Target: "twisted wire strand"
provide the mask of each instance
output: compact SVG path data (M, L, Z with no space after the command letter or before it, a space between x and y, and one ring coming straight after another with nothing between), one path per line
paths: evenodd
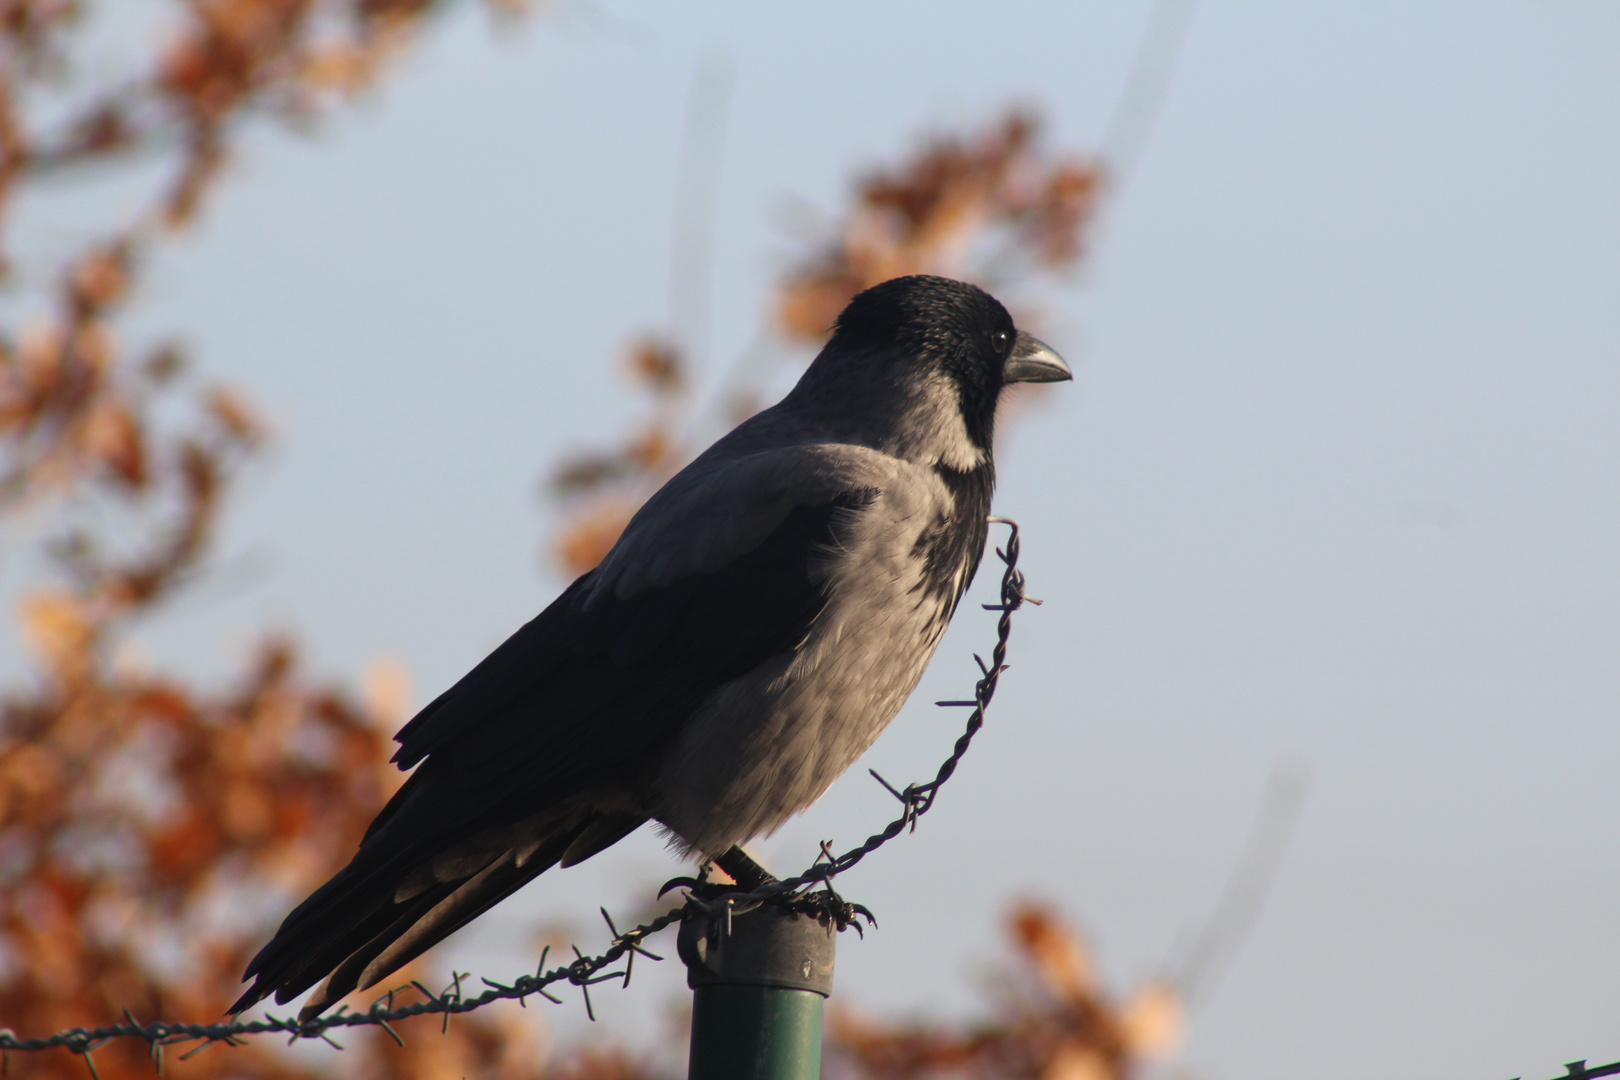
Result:
M304 1021L267 1014L264 1019L203 1024L159 1021L141 1024L126 1010L127 1022L91 1028L77 1027L46 1036L22 1039L9 1029L0 1029L0 1055L62 1047L85 1057L93 1076L98 1077L92 1052L114 1039L137 1038L149 1043L160 1071L165 1046L202 1040L185 1058L217 1042L238 1046L249 1036L276 1033L289 1035L291 1040L319 1038L342 1050L329 1033L336 1029L378 1025L403 1046L391 1022L427 1014L450 1016L473 1011L497 1001L539 996L557 1004L562 1001L547 989L562 982L578 987L591 1014L589 986L617 979L628 985L635 955L661 960L642 946L646 939L681 920L692 911L743 913L764 902L800 896L819 884L831 889L831 880L910 828L932 808L941 786L951 778L979 730L1004 668L1013 615L1025 602L1040 603L1025 594L1025 577L1017 565L1020 552L1019 524L1009 518L989 519L1010 529L1005 546L994 551L1004 565L998 603L982 606L999 612L996 639L988 665L976 655L981 670L972 701L940 702L942 706L973 706L964 730L931 781L897 790L874 771L873 775L902 805L900 816L857 846L835 857L823 857L797 876L702 899L688 893L683 903L630 930L619 932L605 909L601 911L612 935L608 947L596 956L579 955L566 965L546 969L548 950L542 953L536 973L523 975L508 985L481 978L486 989L470 997L463 984L466 974L455 974L451 984L436 995L417 980L384 993L364 1012L351 1012L343 1005L335 1012ZM394 1005L395 996L413 990L423 998L408 1005ZM623 970L606 970L623 958Z

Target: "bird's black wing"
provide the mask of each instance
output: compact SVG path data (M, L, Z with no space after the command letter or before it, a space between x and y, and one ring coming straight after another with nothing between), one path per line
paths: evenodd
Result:
M874 491L853 488L789 510L763 540L712 571L691 573L622 598L587 574L400 730L397 763L418 769L377 817L352 862L295 909L245 972L258 978L234 1009L243 1008L274 990L279 1001L287 1001L341 965L349 983L394 941L439 910L440 917L411 954L419 953L557 861L579 833L553 838L520 865L470 867L467 877L401 897L401 882L456 844L488 829L530 818L629 764L671 732L716 688L801 643L826 601L823 566L849 516L872 502ZM463 884L480 886L452 911L444 910Z
M582 578L399 732L396 761L405 769L427 759L419 773L475 794L484 807L515 801L520 811L569 795L644 750L687 716L713 690L802 641L825 602L820 566L835 544L838 522L870 501L870 492L849 492L819 504L793 508L763 542L714 572L696 573L624 598L592 589L592 573ZM469 819L489 816L486 808L439 807L431 816L436 829L459 827ZM372 834L392 829L395 816L423 826L407 797L392 815L380 815Z

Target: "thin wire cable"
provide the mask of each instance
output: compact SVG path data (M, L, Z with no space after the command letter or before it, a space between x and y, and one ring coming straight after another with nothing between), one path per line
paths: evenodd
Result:
M1134 171L1165 103L1196 6L1196 0L1158 0L1153 8L1125 82L1100 144L1098 154L1108 173L1108 189L1116 194Z
M1254 926L1277 877L1300 820L1310 785L1310 773L1303 763L1291 762L1278 765L1272 773L1249 835L1211 917L1194 940L1184 959L1174 967L1173 980L1190 1010L1207 1001Z

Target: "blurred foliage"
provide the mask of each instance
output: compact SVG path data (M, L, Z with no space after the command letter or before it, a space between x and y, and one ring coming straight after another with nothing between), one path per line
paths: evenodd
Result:
M988 131L973 137L939 137L894 169L873 172L857 184L854 203L836 240L787 272L780 292L775 319L788 338L820 344L841 310L857 292L900 275L927 273L974 281L1000 293L1036 270L1068 270L1083 253L1083 232L1096 207L1102 173L1094 163L1045 151L1038 138L1039 124L1032 113L1015 110Z
M778 287L770 323L785 345L820 347L840 311L856 293L892 277L926 272L975 282L1006 298L1016 298L1033 277L1073 270L1083 254L1085 229L1096 210L1104 173L1097 163L1043 147L1035 114L1014 110L981 134L934 137L897 165L869 173L855 183L852 202L825 239L814 241L788 266ZM564 462L552 477L551 491L564 502L568 520L554 547L558 563L570 577L593 568L608 551L640 503L699 450L685 435L692 426L689 390L693 378L677 342L646 337L631 346L627 366L635 382L652 398L652 414L616 448L584 454ZM718 392L728 423L736 424L759 409L763 379L738 367Z
M1082 939L1047 906L1026 901L1011 912L1006 924L1019 965L998 973L995 1017L987 1021L957 1025L924 1021L899 1024L880 1021L841 1004L829 1010L824 1073L832 1080L992 1080L1111 1080L1128 1075L1140 1064L1165 1058L1178 1047L1183 1024L1179 997L1167 982L1152 982L1127 1001L1117 1002L1099 987Z
M139 283L144 256L199 214L244 123L258 116L301 125L371 86L438 5L420 0L203 0L175 6L165 44L127 84L78 96L73 52L87 34L83 8L70 0L0 0L0 228L23 190L83 169L148 170L157 159L168 179L149 201L57 269L4 265L16 309L43 312L21 327L0 324L0 510L15 524L27 512L70 523L48 537L49 576L22 599L21 632L40 662L34 684L0 695L0 1021L17 1032L48 1031L132 1016L216 1019L235 996L246 960L286 909L346 862L374 813L403 778L387 761L408 698L403 673L383 665L369 672L360 698L307 677L290 640L263 639L232 686L213 692L151 670L128 650L128 629L202 574L232 483L266 443L267 430L242 395L224 387L191 384L180 349L164 342L132 354L123 347L114 320ZM400 1054L383 1033L368 1033L344 1068L379 1077L539 1076L534 1030L491 1012ZM185 1076L301 1077L316 1074L302 1061L258 1044L167 1065ZM152 1075L146 1046L116 1043L96 1054L102 1076ZM59 1050L9 1061L12 1076L83 1076L85 1064Z
M193 382L174 343L128 348L114 326L151 250L200 214L245 121L306 124L372 86L441 5L427 0L198 0L174 6L171 31L127 83L79 95L74 51L84 40L84 8L75 0L0 0L0 268L42 313L23 326L0 325L0 515L66 522L48 538L49 572L22 600L20 627L39 663L34 681L0 694L0 1023L27 1036L124 1017L214 1020L237 993L245 961L284 911L346 861L370 819L402 778L387 760L409 696L403 671L378 664L358 694L311 679L292 640L265 637L225 689L204 689L152 669L129 649L129 628L202 575L234 481L267 443L267 428L239 392ZM817 343L850 295L894 274L935 271L1001 286L1076 263L1098 184L1094 167L1040 150L1032 118L1015 113L985 135L926 143L910 160L861 180L837 238L806 254L785 274L773 320L787 342ZM841 1077L1008 1076L1068 1080L1118 1076L1175 1042L1176 999L1156 986L1121 1006L1096 989L1079 939L1042 908L1023 907L1011 922L1025 968L1008 974L995 1018L978 1025L886 1024L841 1006L828 1028L828 1074ZM548 1056L526 1013L494 1008L449 1026L404 1024L405 1049L376 1029L356 1036L342 1059L290 1055L260 1042L166 1063L180 1077L294 1078L335 1073L404 1080L469 1076L603 1080L656 1077L658 1069L618 1046L597 1045ZM687 458L691 374L676 344L647 337L628 350L631 376L652 398L654 414L613 449L562 464L553 486L571 505L557 543L562 562L576 572L596 563L645 494ZM54 270L16 274L2 241L18 193L76 170L148 168L157 159L167 179L149 201ZM96 1051L101 1077L152 1075L146 1046L126 1041ZM58 1050L9 1060L11 1076L83 1077L86 1064Z

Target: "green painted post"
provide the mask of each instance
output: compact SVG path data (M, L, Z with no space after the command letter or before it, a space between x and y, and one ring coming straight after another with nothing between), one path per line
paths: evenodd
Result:
M741 915L691 915L682 924L678 945L694 995L688 1080L820 1080L823 1003L831 988L837 930L826 917L796 912L766 903Z

